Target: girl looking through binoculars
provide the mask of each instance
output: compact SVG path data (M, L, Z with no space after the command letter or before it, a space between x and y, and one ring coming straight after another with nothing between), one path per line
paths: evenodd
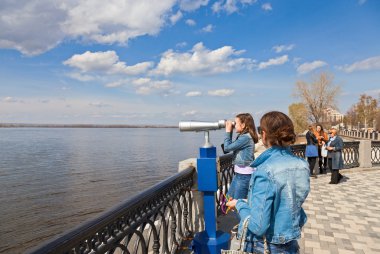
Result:
M233 160L235 174L230 185L227 195L228 199L247 199L250 178L255 169L250 166L254 159L255 143L259 142L253 117L248 113L237 114L234 122L227 120L225 128L226 132L223 147L224 153L233 152L234 156L234 162ZM232 139L233 131L234 127L238 135L234 142Z

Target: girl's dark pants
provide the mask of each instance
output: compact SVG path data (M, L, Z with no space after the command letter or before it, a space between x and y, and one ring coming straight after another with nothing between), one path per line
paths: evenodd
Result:
M315 166L317 157L309 157L307 158L308 160L310 172L310 176L314 175L313 172L313 170Z

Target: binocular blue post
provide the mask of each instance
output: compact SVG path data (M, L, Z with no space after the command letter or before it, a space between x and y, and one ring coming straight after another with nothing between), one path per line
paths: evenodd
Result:
M198 190L203 192L204 196L204 210L205 230L196 234L193 241L193 249L196 254L219 254L222 249L228 249L230 234L221 231L217 231L216 220L216 204L215 193L218 189L218 180L216 162L216 147L212 146L210 147L200 147L200 155L197 160L198 178Z

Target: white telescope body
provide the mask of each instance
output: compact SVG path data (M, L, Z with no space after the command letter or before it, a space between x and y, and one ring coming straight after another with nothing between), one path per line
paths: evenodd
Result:
M226 120L220 120L215 122L197 121L183 121L179 122L179 128L181 132L188 131L196 131L196 132L200 131L204 131L217 130L223 128L225 128L226 122Z

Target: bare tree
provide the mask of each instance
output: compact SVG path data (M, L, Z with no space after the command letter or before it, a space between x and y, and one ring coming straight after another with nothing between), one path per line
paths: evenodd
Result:
M313 78L312 82L308 83L304 81L297 81L294 96L300 98L305 105L307 109L309 118L310 121L318 123L322 121L322 118L326 109L331 108L336 109L336 99L340 92L340 87L333 84L333 80L334 78L333 74L325 73L323 72Z
M344 117L344 125L350 129L355 129L356 124L358 121L358 116L357 112L356 105L353 105L347 112L345 116Z
M289 115L293 122L296 134L301 133L306 130L308 126L307 115L307 110L305 104L301 103L294 103L290 105L289 105L288 109L289 111Z
M360 123L365 128L371 127L375 127L376 117L378 110L378 104L377 100L372 97L372 96L364 94L362 94L361 96L360 94L359 102L354 105L353 107L357 116L357 117L356 121Z

